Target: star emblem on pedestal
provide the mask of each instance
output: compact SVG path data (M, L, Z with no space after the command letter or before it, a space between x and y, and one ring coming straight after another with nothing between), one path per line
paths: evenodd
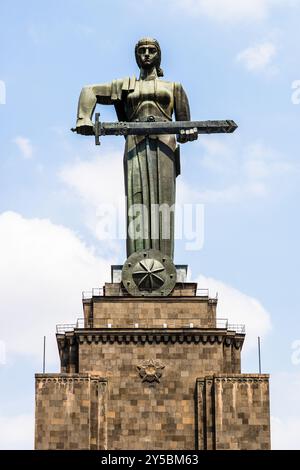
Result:
M132 275L136 284L140 290L147 290L151 292L159 288L163 285L165 281L163 277L158 274L161 273L165 270L164 266L157 260L149 258L141 260L137 264Z
M139 374L142 379L142 382L160 382L160 377L161 379L162 372L161 372L165 367L160 361L151 359L152 360L146 360L144 361L139 365L137 367Z

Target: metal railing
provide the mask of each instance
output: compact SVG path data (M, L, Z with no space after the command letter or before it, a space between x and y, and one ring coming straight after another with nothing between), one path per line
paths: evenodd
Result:
M82 298L83 300L88 299L90 299L97 296L103 296L104 294L104 289L102 288L93 288L92 290L88 291L83 291L82 294Z
M237 324L229 323L228 319L221 318L217 318L216 321L217 328L220 328L225 329L229 331L235 331L236 333L245 334L245 325L243 324Z
M245 334L246 330L246 328L244 324L231 324L229 323L227 327L227 330L237 332L235 333L241 334Z
M199 297L209 297L209 289L207 288L197 288L196 291L196 296ZM217 295L216 296L217 298Z
M82 299L85 300L91 299L94 297L105 296L105 289L103 288L93 288L89 291L83 291L82 294ZM195 296L198 297L203 297L208 298L209 296L209 289L205 288L197 288L195 292ZM122 296L127 296L129 297L130 295L125 288L120 286L117 290L116 288L116 294ZM183 283L182 286L177 286L178 291L191 290L190 286L185 286ZM216 293L215 297L212 298L215 300L218 298L218 294Z
M202 322L199 318L186 318L188 319L181 318L153 319L143 320L141 323L137 320L128 322L126 328L164 328L180 329L182 328L186 329L203 328ZM212 325L210 328L214 329L215 328L222 329L240 334L245 334L245 325L241 324L232 324L228 322L228 319L224 319L218 318L216 321L216 325ZM65 334L66 332L70 332L77 328L84 328L84 318L79 318L75 324L58 324L55 331L59 334ZM97 319L97 328L113 328L116 326L112 323L104 323L104 321L102 326Z
M78 318L75 324L57 324L56 327L56 333L59 334L64 334L64 333L73 331L76 328L84 328L84 318Z

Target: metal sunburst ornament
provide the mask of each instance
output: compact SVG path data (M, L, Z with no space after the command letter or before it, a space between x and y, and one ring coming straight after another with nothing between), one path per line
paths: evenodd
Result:
M122 272L122 281L124 286L129 293L134 296L168 296L174 288L176 283L176 269L171 259L171 258L157 250L149 249L151 250L144 250L134 253L128 258L124 264Z
M148 258L140 261L137 266L134 270L132 275L139 289L151 291L155 290L161 287L165 282L163 278L158 274L163 272L165 269L163 265L159 261L155 259Z

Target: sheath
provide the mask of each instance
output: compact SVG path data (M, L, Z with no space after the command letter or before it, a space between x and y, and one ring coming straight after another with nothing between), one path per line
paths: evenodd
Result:
M156 249L169 256L173 259L174 251L174 225L176 178L180 173L180 165L179 148L174 135L165 135L137 136L131 135L126 137L124 156L124 168L125 190L127 205L127 257L135 252L148 249ZM188 100L183 88L180 83L170 82L155 78L144 80L126 77L106 84L84 87L79 98L77 126L91 119L96 103L107 104L114 104L119 121L171 121L174 114L176 120L190 121L190 113Z

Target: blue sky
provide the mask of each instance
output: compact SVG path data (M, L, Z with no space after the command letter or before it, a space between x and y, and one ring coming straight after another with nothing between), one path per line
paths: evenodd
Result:
M234 135L204 137L181 148L182 174L178 179L178 200L187 203L203 203L205 208L204 243L202 250L187 251L183 240L176 243L175 262L189 264L192 280L219 293L219 315L247 325L248 337L243 362L243 371L257 372L256 336L262 336L263 371L271 373L271 394L274 448L300 448L300 367L293 349L300 338L300 303L298 295L299 265L299 218L300 166L298 155L300 105L296 104L300 95L292 87L299 79L299 24L300 2L296 0L165 0L81 1L73 0L42 2L35 0L8 2L1 1L0 29L0 80L6 89L6 100L0 96L0 192L1 311L2 318L0 374L0 448L32 448L34 373L41 370L42 336L47 335L47 371L59 370L54 335L56 323L74 322L81 315L81 291L96 287L109 279L111 263L123 263L125 256L124 242L119 240L101 241L97 229L99 204L122 202L123 192L122 167L123 138L103 137L101 148L95 148L93 140L72 134L69 129L75 124L77 101L81 87L86 84L106 81L138 73L134 57L134 45L139 38L148 35L158 38L162 49L162 65L167 80L180 81L188 93L193 119L234 119L240 126ZM102 120L115 120L114 110L103 106L100 110Z

